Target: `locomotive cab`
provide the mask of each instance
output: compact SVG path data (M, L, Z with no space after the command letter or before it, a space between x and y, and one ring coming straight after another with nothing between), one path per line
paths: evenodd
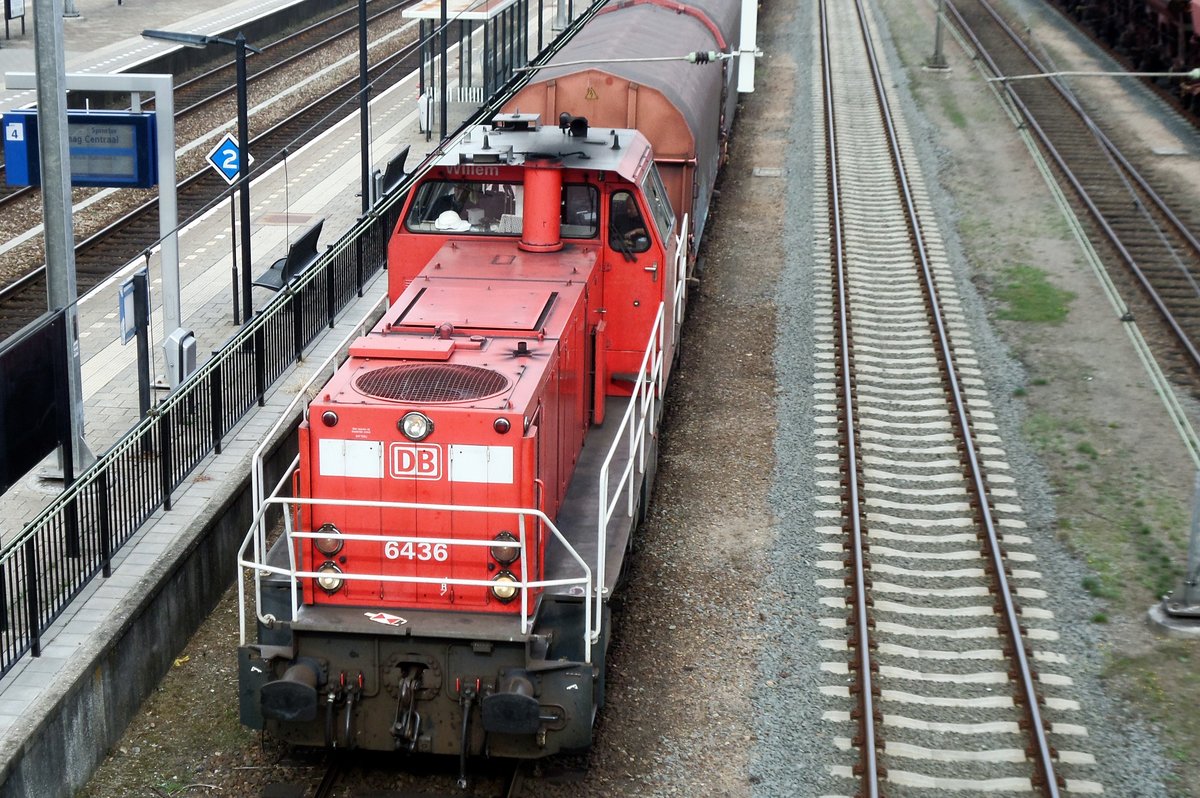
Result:
M665 302L665 324L673 343L682 320L687 265L686 220L677 217L648 141L635 130L589 128L586 119L574 118L555 127L542 126L537 115L501 114L492 128L474 128L415 185L389 245L389 299L394 303L443 243L455 240L504 239L527 251L557 251L557 247L595 245L602 253L601 307L597 340L607 377L606 394L628 397L660 304ZM534 176L543 174L548 163L557 174L548 191L532 191Z

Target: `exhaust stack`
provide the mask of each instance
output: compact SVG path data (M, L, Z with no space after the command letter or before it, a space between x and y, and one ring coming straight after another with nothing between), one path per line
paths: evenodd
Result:
M518 245L521 250L532 252L554 252L562 249L561 222L562 169L560 161L543 158L537 159L527 158L524 189L522 235Z

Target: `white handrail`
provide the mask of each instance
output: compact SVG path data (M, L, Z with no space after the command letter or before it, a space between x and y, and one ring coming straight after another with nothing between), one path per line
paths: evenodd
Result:
M630 400L600 471L597 516L597 556L596 573L597 597L595 627L600 629L607 545L607 528L622 493L626 493L626 514L632 517L635 499L631 481L635 462L640 473L646 474L646 437L655 433L657 417L657 403L662 397L667 336L664 303L660 303L651 334L647 343ZM676 278L672 300L674 316L670 339L671 351L677 345L687 291L688 217L686 213L682 219L675 255ZM609 483L611 463L621 445L622 434L628 426L628 456L611 501L609 497Z
M262 518L268 509L268 505L260 501L254 504L254 514L248 531L238 551L238 565L245 568L247 563L246 552L248 547L253 546L254 557L252 563L260 563L265 567L268 549L266 545L266 534L262 524ZM239 613L239 632L241 645L246 645L246 626L245 622L246 612L245 579L238 579ZM270 495L277 495L298 466L299 458L297 453ZM255 592L255 609L256 617L262 619L257 610L262 604L260 575L256 566L254 582Z
M678 343L677 336L682 324L685 311L685 301L687 290L688 243L688 227L689 221L688 214L685 214L681 222L679 238L675 256L676 276L676 282L674 294L674 334L673 345Z
M595 627L600 628L604 582L608 522L612 517L622 493L627 491L627 514L632 516L634 499L631 479L635 463L641 472L645 474L645 438L657 418L656 401L661 394L663 371L663 343L665 339L665 303L660 303L628 405L600 470L598 500L596 586L597 595ZM623 432L627 435L627 459L610 502L608 486L611 462L621 446Z
M591 663L592 645L597 638L591 627L592 571L545 513L537 509L403 502L367 501L286 497L277 495L291 474L290 470L256 514L251 527L239 550L239 568L253 570L255 583L255 618L266 625L274 621L261 613L261 579L270 573L290 579L292 612L294 618L300 607L300 580L329 575L298 569L295 556L295 540L328 537L317 532L292 529L291 507L309 505L502 514L517 515L520 523L518 540L523 578L528 572L525 518L538 517L582 570L582 576L555 580L529 580L524 578L511 583L521 591L520 629L523 635L532 630L532 620L529 615L529 591L549 587L579 585L583 591L585 661ZM270 505L282 505L288 552L288 568L267 565L265 543L260 547L257 532L262 516ZM497 545L494 540L471 540L413 535L345 533L340 536L348 540L361 540L379 543L427 543L433 545L489 547ZM338 579L415 584L449 584L490 588L495 584L489 579L448 578L338 572ZM239 617L241 644L246 645L246 606L243 580L239 580ZM247 549L254 549L254 559L246 559Z

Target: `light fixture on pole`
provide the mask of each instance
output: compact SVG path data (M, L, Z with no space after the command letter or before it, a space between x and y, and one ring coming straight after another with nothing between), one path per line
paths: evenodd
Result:
M247 51L261 54L261 50L249 45L240 31L233 41L222 37L156 30L143 30L142 37L167 41L195 48L203 48L213 43L234 47L236 52L237 118L239 160L238 183L240 213L241 217L240 236L242 251L242 301L243 321L249 322L253 315L252 296L250 229L249 165L250 161L247 86L248 82L246 64Z

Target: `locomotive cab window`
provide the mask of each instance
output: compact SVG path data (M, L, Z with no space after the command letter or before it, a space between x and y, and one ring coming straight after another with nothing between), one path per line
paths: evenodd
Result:
M599 206L598 191L594 186L583 184L564 184L563 189L563 199L561 223L561 235L565 238L595 238L599 231Z
M406 230L416 233L519 236L522 232L523 186L519 183L437 180L424 182L417 190L405 222ZM595 238L598 234L599 201L597 188L584 184L564 184L561 205L561 235L565 238Z
M657 166L652 166L647 173L642 186L645 195L661 239L667 241L675 222L675 214Z
M637 204L635 196L629 191L616 191L611 196L609 212L609 238L611 247L626 254L646 252L650 247L650 238L646 222Z
M435 181L427 181L418 188L405 223L408 231L424 233L520 234L520 220L521 186L517 184L470 181Z

